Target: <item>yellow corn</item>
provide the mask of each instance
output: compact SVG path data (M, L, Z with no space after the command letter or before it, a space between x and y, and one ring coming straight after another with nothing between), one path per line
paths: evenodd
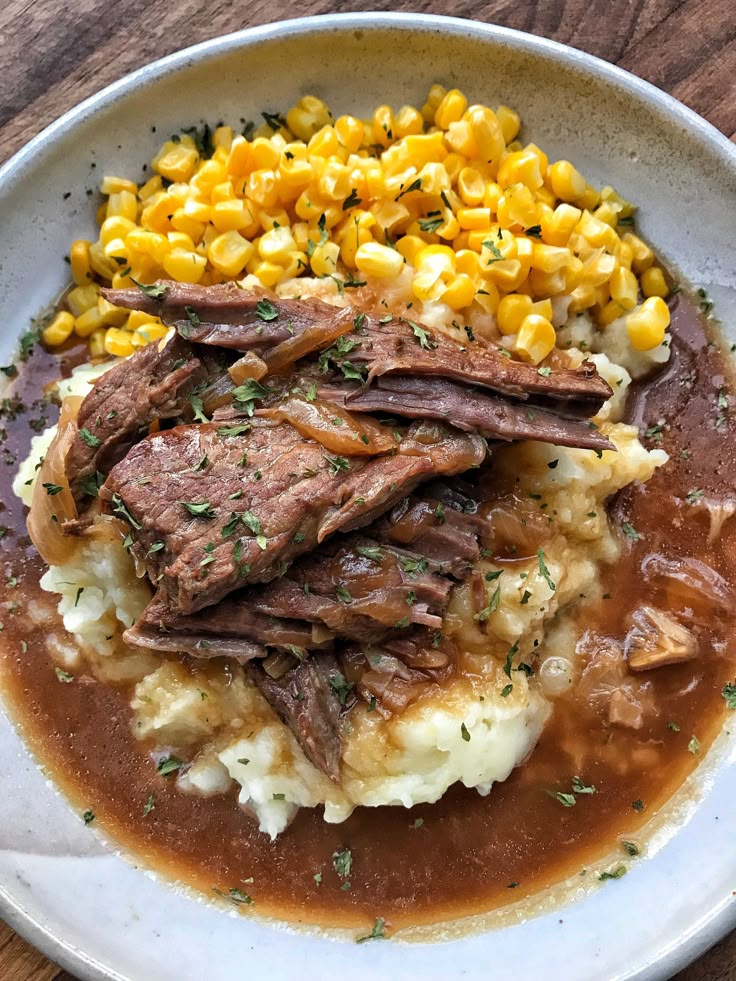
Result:
M75 333L81 337L87 337L96 330L104 326L102 315L97 306L93 306L75 319Z
M404 105L395 116L394 121L394 130L396 138L402 138L409 135L417 135L422 133L423 129L423 120L420 112L412 106Z
M313 96L307 95L300 99L294 107L287 113L286 118L287 125L291 132L301 140L307 141L324 126L329 125L331 121L331 114L323 101Z
M556 337L554 329L549 320L542 316L533 313L526 316L520 326L514 347L516 351L524 360L533 364L538 364L551 353L555 345Z
M625 314L626 310L618 303L612 299L603 307L597 315L597 321L600 326L607 326L611 323Z
M167 336L168 330L164 325L159 322L150 322L143 324L136 329L132 335L132 343L136 346L143 346L156 340L159 340Z
M496 111L496 115L506 143L509 144L516 138L519 132L521 124L520 116L516 112L505 105L500 105Z
M70 251L70 266L74 283L79 286L84 285L89 282L92 277L90 261L90 245L89 241L79 239L73 242Z
M127 179L113 176L104 176L100 185L100 191L103 195L108 196L121 191L128 191L134 195L138 195L138 188L135 183Z
M640 351L646 351L657 347L664 339L666 330L670 323L670 314L667 305L661 297L654 296L646 299L641 306L628 314L626 321L627 332L631 344L634 349Z
M43 330L42 335L43 342L50 347L55 347L61 345L70 337L74 329L75 323L75 318L69 311L59 311L54 317L50 324Z
M104 344L105 350L108 354L120 357L126 357L134 353L134 349L130 332L112 327L105 332Z
M180 282L198 283L202 279L207 263L206 258L195 253L182 249L174 249L163 259L163 266L168 276Z
M210 263L220 272L229 277L235 277L240 274L253 254L254 249L253 244L245 239L235 231L230 231L222 234L213 240L207 251L207 257ZM295 245L289 233L293 249ZM264 259L269 257L261 255Z
M355 257L357 267L362 273L379 278L394 278L400 273L404 261L402 255L394 249L375 242L367 242L358 248Z
M521 294L508 294L500 299L496 315L498 329L504 335L511 335L517 333L524 319L532 312L533 304L531 297Z
M183 137L178 142L172 141L167 141L157 155L153 158L152 166L155 171L168 180L175 181L188 181L194 174L199 159L199 155L193 142L189 137Z
M444 291L441 296L441 300L456 311L468 306L472 303L476 291L474 281L467 275L461 274L456 277Z
M337 261L340 253L340 249L336 242L327 242L323 244L316 246L311 256L310 263L313 273L319 277L334 275L337 271Z
M569 161L562 160L550 165L548 172L548 176L552 190L559 199L568 202L576 202L585 194L587 185L585 179Z
M78 317L92 307L96 308L99 294L99 287L93 283L83 286L77 286L68 293L66 297L66 303L73 316Z
M121 307L116 307L105 299L99 296L97 304L98 309L102 322L106 326L121 326L126 323L129 315L129 311Z
M626 233L622 238L623 242L627 244L631 247L633 256L632 265L634 272L640 275L654 264L654 255L652 249L641 239L633 233Z
M435 124L442 129L446 130L451 124L460 120L467 109L468 103L464 95L457 89L452 89L446 93L436 110L434 118Z
M91 334L88 339L88 343L89 353L91 358L102 358L106 353L104 344L106 331L103 329L98 329Z
M106 212L107 218L116 217L121 217L133 222L137 219L138 210L137 189L132 191L127 189L123 189L109 194Z
M614 271L610 279L610 289L612 300L625 310L631 310L636 306L638 294L638 284L635 276L630 270L619 266Z
M669 292L663 271L660 267L652 266L644 271L640 278L641 290L645 297L658 297L665 298Z

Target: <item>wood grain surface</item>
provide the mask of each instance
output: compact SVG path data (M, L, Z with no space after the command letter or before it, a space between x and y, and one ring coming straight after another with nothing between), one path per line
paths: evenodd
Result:
M294 8L282 0L208 0L115 0L79 0L66 4L44 0L5 0L0 11L0 164L65 110L128 72L175 50L222 34L296 15ZM333 0L302 0L298 16L369 10L441 13L507 26L560 41L606 59L654 83L698 112L731 139L736 141L736 6L733 0L466 0L442 3L438 0L372 0L343 4ZM72 977L41 956L0 920L0 981L75 981ZM677 981L736 981L736 932L677 976Z

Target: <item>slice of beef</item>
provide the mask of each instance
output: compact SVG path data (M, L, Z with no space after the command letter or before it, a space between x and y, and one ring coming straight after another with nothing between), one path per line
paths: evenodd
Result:
M328 641L323 639L315 640L311 624L296 619L284 620L272 615L257 612L254 606L241 598L229 597L203 612L186 615L172 610L165 595L158 592L135 624L125 632L124 639L129 644L155 650L184 653L200 658L229 657L241 662L267 656L267 647L283 648L301 656L306 650L328 647Z
M494 440L536 440L560 445L601 450L616 450L609 440L585 421L559 416L548 410L508 400L441 378L398 376L381 377L370 387L356 387L321 385L318 391L319 396L354 412L389 412L400 416L443 420L464 431L473 432Z
M408 549L431 561L438 570L459 580L465 579L470 568L480 559L480 544L486 531L486 522L474 512L476 508L475 501L442 483L429 486L418 495L407 496L371 527L371 534L380 542Z
M133 554L146 563L150 578L166 592L173 610L190 613L208 606L248 583L268 581L284 571L290 562L338 530L346 531L368 524L422 482L441 474L453 475L480 465L487 451L481 437L453 433L435 425L411 425L394 455L378 457L332 457L319 444L304 438L289 424L254 418L252 425L228 426L209 424L179 427L151 435L133 447L111 473L100 494L107 507L129 523Z
M98 473L105 475L125 454L133 443L148 431L148 427L154 420L174 418L181 414L183 401L187 400L193 389L204 380L204 366L187 342L175 335L160 349L156 342L138 350L131 358L121 362L100 377L81 405L77 421L78 431L67 457L67 471L77 506L87 503L97 494Z
M337 333L351 329L354 313L312 299L280 301L264 290L245 290L232 283L203 287L191 284L162 281L159 285L166 289L161 300L153 299L137 288L124 290L102 289L101 294L115 305L129 309L140 310L159 316L165 323L176 327L182 337L193 342L242 351L265 351L313 329L324 324L324 332L314 332L315 347L331 343L337 335L329 330L328 324L336 320L342 325ZM287 303L286 316L276 304Z
M430 570L428 561L418 554L380 545L370 538L355 533L344 540L339 535L321 547L319 551L296 562L286 574L263 587L246 590L242 599L256 612L280 618L295 617L322 624L336 636L367 642L375 642L413 625L420 624L440 630L449 595L451 582Z
M338 784L341 750L341 713L353 703L352 684L347 682L334 655L325 652L307 659L278 679L270 678L259 662L250 662L247 666L248 675L265 697L281 720L289 727L308 759L334 782Z
M567 411L585 415L593 415L612 394L610 387L599 375L594 364L585 361L578 369L553 370L541 375L535 366L508 357L508 352L480 337L459 342L443 333L408 319L387 316L380 319L348 306L339 314L354 323L355 331L322 355L326 363L329 359L351 377L362 374L369 379L388 374L436 376L478 385L526 401L530 396L569 403ZM336 315L334 306L316 300L300 301L241 291L244 299L239 299L230 287L186 287L187 306L193 315L188 319L216 326L223 318L222 308L229 305L228 320L223 329L206 328L195 336L201 342L245 351L265 344L266 323L269 327L268 343L293 345L295 336L322 322L331 322ZM182 285L162 282L166 292L159 303L133 291L104 291L105 297L114 304L151 310L154 302L156 312L168 323L180 323ZM259 345L254 345L254 327L259 303L268 305ZM314 344L298 348L298 358L325 345L318 330L314 336ZM194 338L192 323L184 324L185 336ZM277 348L272 347L269 357L279 358ZM279 332L280 328L290 335L287 339Z

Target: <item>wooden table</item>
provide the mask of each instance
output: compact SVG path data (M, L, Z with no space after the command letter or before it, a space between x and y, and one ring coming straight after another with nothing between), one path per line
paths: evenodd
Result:
M117 0L113 4L90 0L64 4L41 0L6 0L0 19L0 163L68 108L131 70L182 47L241 28L293 16L293 8L282 0L251 0L238 6L230 0L177 0ZM736 139L736 17L734 0L465 0L445 4L432 0L367 0L345 5L332 0L304 0L298 13L305 15L350 10L405 10L444 13L495 23L549 37L599 56L649 80L696 110L731 139ZM0 921L0 981L75 981L40 955ZM678 976L678 981L736 981L736 932Z

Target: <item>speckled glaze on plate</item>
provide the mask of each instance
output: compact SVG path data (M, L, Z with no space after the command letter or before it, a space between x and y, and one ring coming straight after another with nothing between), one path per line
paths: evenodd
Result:
M406 14L349 14L277 23L207 42L143 68L78 106L46 130L0 170L0 307L5 313L0 360L7 361L28 321L56 296L65 283L66 265L59 261L73 237L92 233L94 216L85 193L109 168L136 177L158 147L158 135L202 119L238 120L263 108L286 107L307 91L324 97L337 112L362 110L379 103L418 102L434 80L462 88L473 101L509 103L521 113L527 135L551 153L572 159L595 184L610 184L642 206L641 228L685 279L708 290L727 332L736 340L736 271L732 258L732 216L736 210L736 148L699 117L653 87L601 61L555 43L505 29L455 19ZM0 710L0 913L20 933L80 978L125 981L215 981L244 976L289 981L305 977L434 981L441 978L539 979L564 976L567 981L665 978L735 926L736 812L736 743L726 731L658 822L649 856L634 865L625 879L585 892L569 887L532 906L474 921L471 930L430 936L441 944L387 942L362 945L233 914L142 871L90 832L40 771L13 727L6 711Z

